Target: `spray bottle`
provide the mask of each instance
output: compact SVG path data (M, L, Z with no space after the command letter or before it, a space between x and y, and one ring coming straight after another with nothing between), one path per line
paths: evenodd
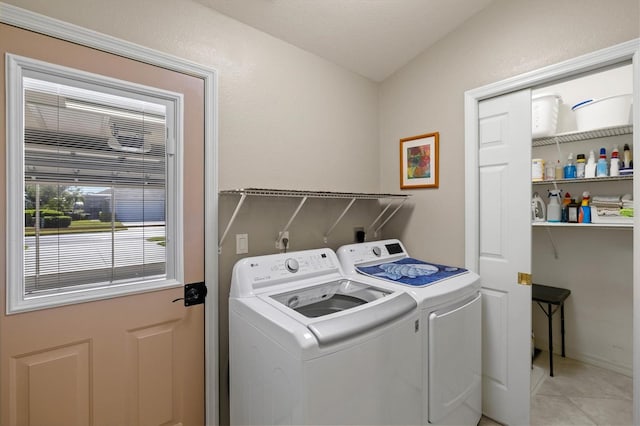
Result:
M554 189L549 191L549 203L547 207L547 222L561 222L561 193L562 191L558 189Z

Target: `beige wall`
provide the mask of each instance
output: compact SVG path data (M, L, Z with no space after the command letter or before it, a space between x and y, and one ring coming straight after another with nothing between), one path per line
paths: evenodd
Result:
M380 85L367 80L326 61L192 2L183 0L3 0L11 4L216 68L219 72L219 172L221 189L263 187L372 192L399 192L398 139L432 131L440 131L440 189L414 191L410 205L385 227L385 236L402 238L414 256L457 265L464 263L464 166L463 95L464 91L639 36L639 0L499 0L424 53ZM225 242L220 259L221 414L224 422L228 413L225 402L227 349L226 306L232 264L242 256L234 255L236 233L249 233L250 256L274 252L274 238L298 204L291 200L248 200ZM345 206L345 201L314 201L307 204L291 228L292 250L323 246L322 236ZM352 240L353 226L366 226L378 212L374 202L357 202L325 245L335 248ZM223 231L238 198L224 195L220 201L220 226Z
M192 1L178 0L8 0L14 5L216 68L219 72L219 108L220 188L225 189L246 187L289 188L293 186L304 189L374 192L378 190L377 149L377 84L320 58L213 11Z
M7 3L212 67L218 70L219 97L219 174L220 190L251 187L356 192L375 192L379 191L378 112L378 85L327 61L190 1L166 0L8 0ZM241 256L235 254L235 233L249 234L249 256L275 252L275 238L296 208L298 200L250 198L242 209L223 246L219 260L220 410L222 423L228 422L227 385L228 339L227 304L232 266ZM309 200L290 228L291 250L314 248L325 245L323 237L349 201ZM378 213L377 203L359 200L331 235L326 245L334 249L343 244L353 242L353 226L368 226ZM222 196L220 200L220 233L224 230L238 200L236 196Z
M440 132L440 189L412 190L413 211L407 209L400 218L408 220L407 225L395 219L385 233L400 237L414 256L455 264L464 264L464 112L463 97L465 91L638 37L640 33L640 1L636 0L498 0L426 51L381 84L380 93L380 167L382 191L398 191L399 138L435 131Z

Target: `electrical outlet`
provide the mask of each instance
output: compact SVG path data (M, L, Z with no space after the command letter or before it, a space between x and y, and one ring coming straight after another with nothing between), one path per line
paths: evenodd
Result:
M364 227L354 227L354 242L359 243L361 243L365 241L365 234Z
M287 249L287 251L290 247L290 245L289 232L287 231L283 232L279 232L278 238L275 244L276 249L278 249L282 250ZM285 246L283 242L284 237L285 238L289 240L288 241L286 247Z

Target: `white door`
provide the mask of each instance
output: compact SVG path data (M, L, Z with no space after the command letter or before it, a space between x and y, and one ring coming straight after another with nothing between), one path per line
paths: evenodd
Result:
M484 101L479 103L478 189L479 200L478 235L478 271L482 281L483 313L482 317L483 339L483 414L504 424L528 424L530 413L531 321L531 286L519 284L519 273L531 274L530 182L531 160L531 97L529 89Z

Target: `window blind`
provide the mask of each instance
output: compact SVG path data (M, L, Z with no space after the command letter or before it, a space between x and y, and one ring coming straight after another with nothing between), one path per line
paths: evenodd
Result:
M165 227L167 175L165 105L115 95L104 91L23 76L24 98L24 138L25 238L24 264L25 294L66 291L71 287L78 288L119 284L162 276L166 271Z

